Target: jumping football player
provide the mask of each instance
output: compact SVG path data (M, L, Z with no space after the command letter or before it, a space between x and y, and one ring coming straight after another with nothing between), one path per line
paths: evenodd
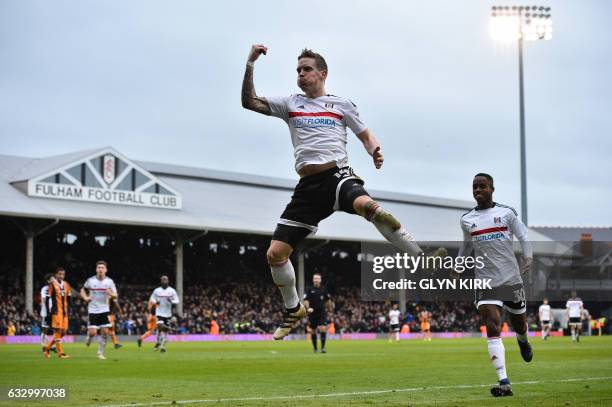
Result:
M390 310L388 315L389 319L389 335L388 337L390 343L393 339L398 343L400 339L400 319L401 313L398 307L398 303L394 303L391 310Z
M169 279L167 275L162 275L160 281L162 285L154 290L150 298L150 302L154 302L156 305L156 309L155 313L157 322L157 332L158 330L157 342L155 350L159 348L162 353L166 352L165 346L168 339L168 332L170 328L170 321L172 317L172 306L179 303L179 299L175 290L169 286Z
M499 384L490 389L494 397L513 395L511 385L506 372L505 351L501 337L502 309L506 309L515 332L522 357L527 363L533 359L532 348L528 341L525 294L521 275L530 271L532 263L532 247L527 238L527 228L519 219L514 209L493 201L494 183L493 179L489 174L478 173L473 180L472 189L477 206L462 216L460 222L464 238L463 244L459 252L458 257L468 256L472 252L483 259L484 267L475 269L476 279L490 279L492 290L479 290L476 294L476 305L487 331L489 356L499 378ZM513 251L513 235L520 241L522 253L520 266Z
M577 295L576 291L572 291L571 298L567 301L566 306L566 312L569 319L569 324L571 331L572 341L579 342L582 329L582 318L583 310L584 306L582 301Z
M51 317L51 327L53 330L53 337L45 347L44 354L46 358L50 357L49 352L55 344L58 357L61 359L66 359L70 357L63 352L62 340L68 329L68 316L70 304L71 292L71 286L65 279L65 271L63 267L58 267L55 272L53 279L49 280L49 286L48 295L51 301L50 313Z
M321 285L322 279L319 273L313 274L313 285L307 289L304 295L304 305L307 309L308 315L308 325L311 331L311 339L314 352L317 353L317 332L319 333L321 345L321 353L327 353L325 348L328 320L327 315L332 309L332 303L330 295L325 287Z
M363 187L364 183L349 166L346 148L347 140L347 126L359 138L368 154L372 156L374 166L379 170L384 163L380 143L372 131L362 121L355 105L348 99L328 94L325 88L328 71L327 63L321 55L305 48L298 57L297 70L297 85L305 94L296 94L286 97L261 97L256 94L253 82L254 62L263 54L267 54L268 48L257 43L250 49L242 86L242 107L266 115L280 118L288 124L294 149L295 169L300 177L290 202L280 217L267 254L273 280L281 292L286 312L282 324L274 331L273 339L280 340L287 336L306 314L306 309L300 302L295 285L295 273L289 257L297 245L309 235L316 233L318 223L337 211L360 215L373 224L386 239L396 247L412 256L419 256L423 252L414 239L394 216L385 210L371 198Z
M110 309L109 304L109 299L117 299L117 290L114 281L106 276L108 269L107 263L101 260L96 263L96 275L89 278L86 282L81 290L80 295L88 304L88 333L87 346L94 337L98 336L98 350L96 354L98 359L102 360L106 359L105 354L105 350L107 339L111 325L109 318ZM100 330L100 335L97 334Z
M548 303L548 299L544 297L543 304L539 306L539 311L538 313L541 326L541 336L544 341L550 336L550 331L552 327L552 317L551 308Z

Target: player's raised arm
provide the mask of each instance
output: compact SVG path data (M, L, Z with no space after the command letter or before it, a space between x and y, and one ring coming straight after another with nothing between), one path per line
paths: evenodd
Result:
M242 106L247 109L250 110L267 115L271 115L271 110L269 105L265 98L258 97L255 91L253 80L254 62L258 59L261 54L267 55L267 47L261 44L254 44L252 47L248 57L243 81L241 94Z
M383 156L381 152L381 146L379 141L372 131L366 128L356 136L359 138L367 152L372 156L374 164L377 169L381 168L384 160Z

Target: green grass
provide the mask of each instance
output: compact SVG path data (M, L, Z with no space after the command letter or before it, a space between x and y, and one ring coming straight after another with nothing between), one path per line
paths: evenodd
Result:
M108 349L106 362L95 359L95 347L87 348L82 344L65 344L65 350L73 357L68 360L44 359L38 346L22 345L0 345L0 386L68 386L70 394L69 400L61 403L42 401L32 403L0 401L1 405L104 405L138 403L156 403L189 400L212 400L189 405L275 405L288 406L355 405L445 405L462 406L485 405L552 405L557 406L612 405L612 337L583 337L580 344L572 343L570 338L554 338L548 341L534 340L535 360L529 364L522 362L514 338L505 339L507 366L515 396L497 399L490 397L488 385L496 381L495 373L489 361L485 339L454 339L425 342L415 340L392 344L385 341L330 341L327 354L314 354L306 341L242 343L170 343L166 354L154 353L149 343L139 349L129 342L120 350ZM325 397L273 398L279 396L334 395ZM230 401L211 401L227 398L235 399ZM378 390L390 391L366 394Z

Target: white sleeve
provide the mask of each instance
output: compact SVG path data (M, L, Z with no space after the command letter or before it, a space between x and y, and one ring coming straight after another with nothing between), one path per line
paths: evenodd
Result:
M90 279L87 279L84 285L84 288L89 289L90 289Z
M116 286L113 280L111 280L111 286L110 288L112 293L116 295L117 295L117 291Z
M172 304L178 304L180 302L176 290L173 290L172 296L171 299Z
M347 99L344 111L344 120L346 124L351 130L356 135L362 132L367 129L367 127L360 117L356 105Z
M462 221L460 219L460 226L462 230L463 234L463 242L459 250L457 258L458 257L464 257L470 255L473 249L473 245L471 235L468 230L466 230Z
M153 302L157 304L159 301L158 296L157 298L156 290L154 290L150 297L149 302Z
M265 97L265 101L266 100L270 108L272 116L280 118L286 120L288 119L288 104L290 97Z
M515 235L521 246L522 253L525 257L532 258L533 256L533 252L531 243L528 239L528 229L522 222L515 214L514 211L510 211L509 217L510 217L508 224L511 232Z

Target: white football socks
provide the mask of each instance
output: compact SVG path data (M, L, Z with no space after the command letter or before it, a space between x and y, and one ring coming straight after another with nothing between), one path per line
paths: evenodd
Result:
M501 338L488 338L488 350L492 364L495 369L497 374L500 381L508 378L507 377L505 363L505 349Z
M296 281L294 269L290 260L288 260L281 265L271 265L271 272L273 280L278 287L284 300L284 304L287 309L291 309L297 307L299 303L299 297L296 288Z
M106 343L106 335L101 334L103 335L98 335L98 354L104 355Z

